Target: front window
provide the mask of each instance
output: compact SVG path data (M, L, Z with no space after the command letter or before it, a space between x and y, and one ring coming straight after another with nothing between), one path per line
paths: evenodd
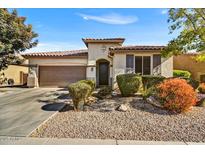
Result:
M153 57L153 74L156 75L160 75L161 73L161 55L159 54L154 54Z
M134 73L142 75L150 75L151 73L151 56L138 56L130 55L126 55L126 73Z
M126 72L129 73L133 73L134 71L134 55L126 55Z
M135 73L143 75L142 74L142 70L144 69L142 69L143 65L142 66L143 59L142 61L142 56L135 56Z
M143 71L143 75L150 75L151 73L151 57L149 56L143 56L143 68L142 66Z
M135 56L135 73L143 75L150 75L151 73L151 57L149 56Z

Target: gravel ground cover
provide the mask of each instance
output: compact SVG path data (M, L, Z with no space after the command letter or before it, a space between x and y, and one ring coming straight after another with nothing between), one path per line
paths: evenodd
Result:
M108 108L111 110L96 110L80 112L76 112L72 111L72 106L68 104L64 109L34 131L31 135L32 137L71 138L79 138L106 139L131 140L158 141L175 141L198 142L205 142L205 108L201 107L193 107L193 110L185 114L174 114L162 109L153 106L145 102L140 98L128 97L130 98L124 98L110 99L111 103L109 105L109 100L105 100L104 105L102 100L99 104L99 108ZM116 107L117 106L113 105L113 101L124 103L128 104L130 108L128 112L122 112L115 110L109 108ZM96 103L94 106L96 107Z

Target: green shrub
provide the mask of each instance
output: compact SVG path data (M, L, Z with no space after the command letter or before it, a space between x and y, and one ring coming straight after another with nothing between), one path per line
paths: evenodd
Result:
M77 82L88 84L91 88L92 89L91 93L94 91L96 86L95 81L91 80L81 80Z
M151 87L147 89L143 90L142 95L143 99L145 100L147 98L151 96L155 96L157 93L156 87L154 86Z
M202 99L202 101L201 99L199 103L198 106L203 107L205 107L205 99Z
M187 81L189 85L190 84L194 89L197 89L199 86L199 81L195 80L191 78L190 77Z
M122 74L117 76L117 80L118 86L123 97L124 96L129 96L135 94L137 92L138 92L139 89L141 85L141 77L135 74Z
M102 99L107 96L110 95L111 95L112 89L110 86L104 86L102 87L101 87L97 94L97 97L101 99Z
M148 89L158 84L164 80L166 78L162 76L148 75L143 75L142 77L142 81L144 90Z
M205 94L205 83L201 83L199 87L198 88L199 93L204 94Z
M6 83L7 79L8 78L6 78L4 73L0 73L0 85Z
M80 105L80 103L83 107L86 102L86 100L90 95L92 91L92 90L91 86L85 83L81 82L77 82L77 83L70 84L68 87L69 93L73 101L74 106L74 110L79 110L81 108Z
M186 80L188 84L192 86L195 90L199 87L199 81L195 80L191 78L179 77L182 79Z
M175 77L179 77L190 78L191 77L191 73L189 71L181 70L174 70L173 73L174 78Z

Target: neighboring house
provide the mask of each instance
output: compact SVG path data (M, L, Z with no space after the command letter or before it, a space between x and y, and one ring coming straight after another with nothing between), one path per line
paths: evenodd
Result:
M110 85L114 88L116 84L116 75L126 73L131 73L148 74L161 75L167 77L171 77L173 74L173 58L162 58L160 53L164 46L122 46L125 39L123 38L89 39L91 38L82 39L88 49L82 50L51 52L39 52L23 54L23 56L29 60L29 65L34 67L29 68L32 73L32 77L36 78L33 86L38 86L65 87L70 83L75 82L82 79L88 79L95 80L97 85Z
M16 64L10 65L4 70L0 72L1 75L3 72L4 76L3 77L7 79L5 84L4 82L3 86L4 85L8 85L8 80L13 80L15 86L16 85L23 85L27 83L28 69L28 60L24 59L20 54L17 54L18 58L23 60L22 64L18 65Z
M4 77L8 80L7 81L10 79L14 81L14 85L21 85L26 84L27 80L28 70L28 66L24 65L9 65L8 68L1 72L2 73L4 73Z
M196 54L198 53L188 53L186 54L181 55L177 56L174 56L174 69L185 70L189 71L190 73L191 71L192 77L193 79L203 82L205 82L205 62L198 62L193 58L198 55Z

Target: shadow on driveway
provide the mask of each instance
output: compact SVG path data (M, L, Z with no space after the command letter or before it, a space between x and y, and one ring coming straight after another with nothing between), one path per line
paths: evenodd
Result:
M50 103L52 104L47 104L41 107L42 110L47 111L58 111L66 104L64 103Z
M68 95L68 91L56 91L60 89L44 88L27 88L29 89L12 88L12 92L1 96L0 99L0 135L5 136L26 136L44 121L54 114L56 111L61 110L64 105L70 101L68 99L67 101Z

